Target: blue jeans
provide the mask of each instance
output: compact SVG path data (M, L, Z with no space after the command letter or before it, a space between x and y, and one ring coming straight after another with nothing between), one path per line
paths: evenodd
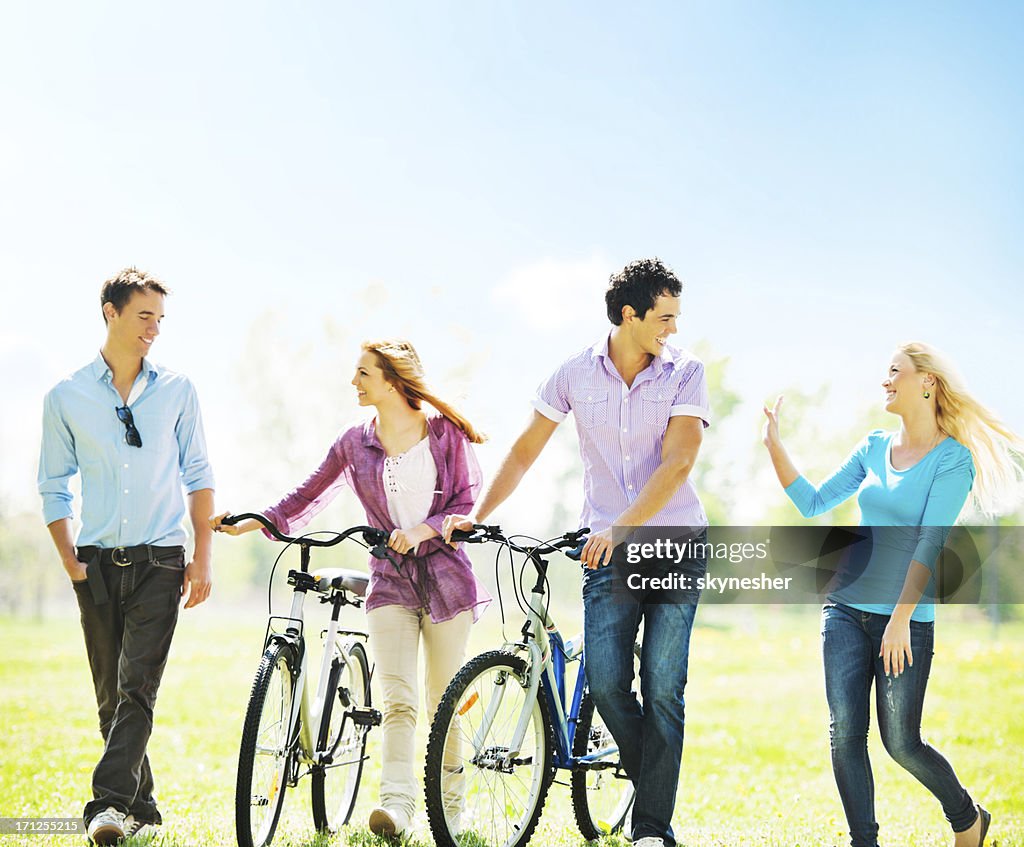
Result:
M658 602L655 593L613 591L613 584L622 574L612 565L585 572L583 586L586 676L590 692L599 712L619 747L622 764L637 790L632 814L633 840L656 835L672 847L676 844L671 826L679 775L684 735L684 690L686 683L690 639L697 603ZM641 705L632 689L634 662L633 647L642 619L645 629L640 666Z
M946 759L920 738L922 710L933 652L934 623L910 621L913 666L906 666L900 677L886 676L879 656L881 640L890 616L867 613L842 604L828 603L822 611L822 637L826 692L830 714L831 757L836 782L849 826L852 847L876 847L878 831L874 805L874 786L867 746L871 686L875 683L876 709L883 745L892 758L921 782L938 799L954 832L969 829L977 817L973 802Z

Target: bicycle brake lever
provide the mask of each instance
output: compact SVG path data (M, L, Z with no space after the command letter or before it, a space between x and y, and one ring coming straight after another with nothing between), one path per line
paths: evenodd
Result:
M400 576L402 573L401 567L397 561L391 556L385 543L383 542L369 549L371 556L380 559L385 559L391 563L395 568Z
M575 561L580 561L583 548L587 542L590 531L590 527L584 527L579 530L565 534L565 539L570 542L573 542L575 546L567 550L563 550L564 554L569 558Z

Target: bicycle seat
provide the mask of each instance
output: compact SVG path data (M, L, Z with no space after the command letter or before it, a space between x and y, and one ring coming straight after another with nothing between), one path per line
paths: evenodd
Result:
M344 589L350 591L360 597L365 596L368 587L369 577L366 573L349 569L335 568L315 570L312 574L324 587L329 586L334 589Z

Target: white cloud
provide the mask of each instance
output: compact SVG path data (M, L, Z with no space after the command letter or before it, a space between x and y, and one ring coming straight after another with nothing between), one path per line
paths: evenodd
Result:
M610 261L601 254L582 260L567 260L545 259L512 271L491 292L495 302L513 307L531 328L547 332L583 322L599 327L600 323L594 324L592 317L603 315L603 297L610 271Z

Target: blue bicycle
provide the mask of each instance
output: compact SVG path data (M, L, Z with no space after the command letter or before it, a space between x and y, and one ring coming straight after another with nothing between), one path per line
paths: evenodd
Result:
M525 557L519 580L530 562L537 573L530 595L516 593L526 617L519 639L470 659L459 671L446 690L435 715L428 740L425 774L426 806L432 834L439 847L521 847L531 839L557 769L569 770L575 822L588 841L621 829L634 799L634 788L620 763L617 746L597 713L585 684L583 636L564 641L548 611L546 555L562 550L578 556L587 528L549 541L521 544L505 536L498 526L475 525L473 532L455 533L454 539L472 543L493 542ZM580 661L568 711L566 707L566 665Z

